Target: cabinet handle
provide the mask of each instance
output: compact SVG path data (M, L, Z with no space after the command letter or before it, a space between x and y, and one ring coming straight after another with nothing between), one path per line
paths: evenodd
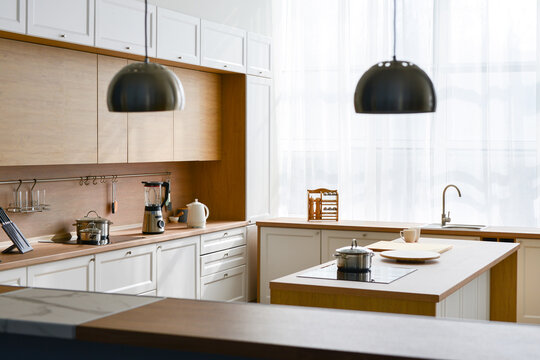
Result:
M224 237L228 236L228 232L226 232L223 234L223 238Z
M263 72L261 71L259 71L259 74L263 74Z
M225 65L224 64L224 68L227 68L229 66Z
M224 277L228 277L228 273L226 273L222 276Z
M366 237L368 235L365 233L361 235L364 237Z
M126 46L125 49L129 50L132 48L130 46Z
M183 57L182 56L178 56L178 59L182 59Z
M127 253L126 251L126 256L128 256L132 254L131 250L130 252L129 250Z
M223 256L224 258L229 256L229 253L225 253Z
M62 38L66 38L66 34L60 34L59 36Z
M93 258L88 261L90 262L95 262L95 258Z
M161 250L162 248L162 246L158 246L157 249L157 250Z

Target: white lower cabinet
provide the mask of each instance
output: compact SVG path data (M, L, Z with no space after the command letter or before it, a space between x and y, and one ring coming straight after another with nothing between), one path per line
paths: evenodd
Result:
M18 268L9 270L1 271L0 274L0 285L19 286L27 286L27 268L25 267L23 268Z
M27 286L31 287L61 289L65 290L94 291L95 289L94 284L95 264L93 255L81 257L29 266L27 272L28 279Z
M153 290L143 293L142 293L137 296L149 296L153 297L157 296L157 290Z
M95 290L100 292L130 294L137 295L156 289L156 244L148 245L101 253L95 255L96 261L96 285Z
M199 263L200 259L199 252L199 236L185 238L161 243L157 245L157 295L167 297L196 299L199 298L199 282L200 278L199 271Z
M270 303L270 291L269 284L271 280L320 264L321 258L321 230L262 227L260 230L260 286L259 302L263 303Z
M517 287L517 321L519 322L540 324L540 283L539 279L540 273L540 240L536 239L516 239L521 245L518 252Z
M205 300L224 301L228 302L235 301L247 301L246 280L246 266L242 265L237 267L205 276L201 278L201 299Z
M335 259L333 255L336 249L351 245L353 239L357 239L358 246L365 246L380 241L389 241L400 237L398 233L376 232L354 231L330 230L323 230L321 238L321 264Z

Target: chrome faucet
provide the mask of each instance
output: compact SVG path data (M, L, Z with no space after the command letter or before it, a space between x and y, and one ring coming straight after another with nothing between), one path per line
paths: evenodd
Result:
M444 227L445 226L447 222L451 222L450 213L450 211L448 211L448 215L445 214L445 195L446 191L449 187L453 187L457 190L459 197L461 197L461 193L459 189L456 185L450 184L444 188L442 196L442 209L441 222L441 226Z

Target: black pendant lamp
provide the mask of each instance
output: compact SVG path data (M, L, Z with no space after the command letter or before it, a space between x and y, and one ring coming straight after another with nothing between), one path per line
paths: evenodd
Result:
M436 108L436 96L433 84L429 77L422 69L408 61L396 60L396 0L394 0L394 17L393 21L394 31L393 48L394 52L392 60L380 62L374 65L367 71L363 75L358 82L354 97L354 104L356 113L389 114L434 112Z
M114 77L109 84L107 96L107 103L109 111L114 112L133 112L162 111L183 109L185 101L183 86L177 76L171 71L159 64L149 62L148 56L147 31L147 0L145 0L145 61L130 64L121 69Z

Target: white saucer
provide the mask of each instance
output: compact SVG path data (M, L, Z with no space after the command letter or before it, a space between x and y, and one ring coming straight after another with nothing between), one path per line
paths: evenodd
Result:
M440 253L432 251L412 250L392 250L386 251L380 253L381 256L385 258L402 261L407 261L414 262L430 260L436 259L440 257Z

